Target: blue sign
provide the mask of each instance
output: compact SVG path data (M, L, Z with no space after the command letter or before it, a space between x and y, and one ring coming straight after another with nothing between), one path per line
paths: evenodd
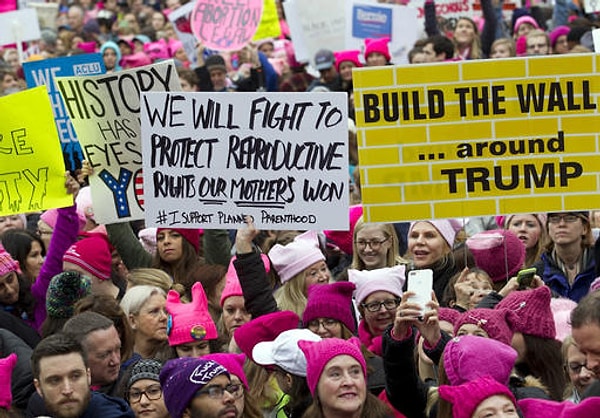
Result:
M81 76L105 74L104 62L100 53L85 54L28 62L24 62L23 67L28 88L46 85L52 106L59 138L61 142L66 168L73 172L81 167L84 157L74 129L54 80L57 76Z
M392 30L392 9L374 6L354 5L352 12L352 37L363 39L370 38L378 38L389 37L391 40Z

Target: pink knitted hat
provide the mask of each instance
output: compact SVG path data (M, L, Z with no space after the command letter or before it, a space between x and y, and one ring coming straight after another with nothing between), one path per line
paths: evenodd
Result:
M600 409L600 397L590 397L583 400L577 405L569 401L558 402L549 400L529 398L519 400L518 405L524 417L529 418L598 418Z
M514 33L517 33L520 26L525 23L529 23L531 25L536 29L540 29L539 25L535 19L531 16L527 15L523 15L516 20L514 26Z
M348 61L353 63L355 67L363 67L359 59L360 51L358 50L346 50L344 51L334 52L335 59L336 59L335 63L336 69L339 73L339 69L341 62Z
M238 258L235 256L233 256L230 261L228 269L226 275L226 283L221 295L220 301L220 305L222 308L226 299L232 296L244 296L243 293L234 264L234 261ZM269 260L267 256L261 253L261 258L263 262L265 270L268 274L270 270L270 264Z
M501 384L508 384L511 372L517 357L517 352L510 346L493 339L468 335L452 338L447 344L444 350L443 357L445 371L451 385L455 386L488 374Z
M328 240L339 247L343 252L349 255L353 255L353 233L357 222L363 213L363 209L362 205L354 205L349 207L349 227L348 231L333 231L325 230L324 233Z
M105 236L101 234L89 234L88 236L72 245L65 253L63 257L63 262L75 264L90 274L102 280L110 280L112 271L112 252L110 244Z
M443 307L439 307L441 308L438 308L438 317L439 321L445 321L450 323L454 325L457 321L461 315L461 313L455 309Z
M457 231L453 224L450 220L425 220L423 221L417 221L411 222L408 235L411 233L415 225L419 222L425 222L429 223L435 227L442 236L451 249L453 247L455 238Z
M554 29L550 32L550 43L552 48L554 48L556 44L559 37L563 36L568 35L570 31L570 27L566 26L562 25L564 26L559 26Z
M388 46L390 39L389 37L384 37L382 38L375 38L377 39L369 38L365 39L365 48L364 55L367 59L369 55L373 53L379 53L383 55L389 63L391 59Z
M55 228L58 217L58 209L50 209L45 211L40 215L40 219L48 225L53 229ZM77 210L77 214L79 223L79 230L83 229L86 223L85 217L83 213Z
M278 335L285 331L298 328L300 320L297 314L291 311L278 311L272 313L266 314L252 320L242 325L235 330L234 338L236 343L242 352L249 358L254 361L252 354L252 350L259 342L268 341L274 341Z
M469 310L461 314L457 321L455 323L454 332L456 336L461 326L465 324L471 324L476 325L485 331L489 337L508 345L511 345L512 337L513 333L508 324L506 318L510 312L505 310L500 310L481 308Z
M524 244L518 238L515 234L510 231L503 229L497 229L480 232L467 239L466 243L475 260L477 266L488 273L493 282L497 282L510 279L523 267L526 253Z
M556 339L561 342L568 336L571 334L570 313L577 305L577 303L570 299L561 297L559 298L551 298L550 305L555 324L556 332Z
M20 273L20 270L18 261L14 260L10 254L0 245L0 276L3 276L13 271Z
M167 329L169 345L176 346L197 341L217 339L218 335L216 327L208 311L208 303L207 298L201 283L197 282L191 287L192 301L186 304L181 302L179 293L171 289L168 293L165 307L169 315Z
M521 36L515 41L516 55L517 57L521 56L525 56L527 53L527 43L526 36Z
M495 395L503 395L510 399L516 407L516 399L508 387L500 383L488 376L485 376L456 386L443 385L439 387L439 394L442 399L452 403L452 414L453 418L471 418L479 405L486 399Z
M520 291L514 291L510 293L496 305L495 309L506 309L516 313L507 317L510 326L514 332L518 332L543 338L554 339L556 336L556 329L550 304L551 296L551 291L546 285L535 289Z
M249 389L247 378L243 368L246 357L244 354L226 353L213 353L202 356L203 359L208 360L212 360L223 366L228 371L230 375L234 375L239 378L246 389Z
M9 409L12 403L11 381L13 369L17 362L17 356L15 353L11 353L11 354L4 358L0 359L0 408Z
M335 338L327 338L317 342L307 341L299 341L298 345L305 354L307 363L307 383L311 393L314 396L321 375L328 362L339 355L349 355L358 361L362 368L366 380L367 372L366 362L362 353L360 340L355 337L346 340Z
M285 246L277 244L269 251L268 255L282 282L285 283L301 272L315 263L325 260L325 257L321 251L319 245L318 237L316 231L308 231L295 237L293 241Z
M369 295L377 291L386 291L400 298L403 293L402 289L405 281L405 265L397 265L397 266L372 270L362 270L348 269L349 281L355 284L356 288L354 296L358 305L362 304Z
M201 229L194 229L172 228L157 228L157 234L164 230L171 230L176 232L183 236L183 238L193 246L196 253L198 254L199 252L200 238L202 231Z
M353 334L356 333L356 322L353 315L352 294L356 287L352 282L336 282L334 283L318 285L318 284L312 285L308 290L307 304L303 314L302 322L306 328L310 321L319 318L330 318L338 320L348 328Z

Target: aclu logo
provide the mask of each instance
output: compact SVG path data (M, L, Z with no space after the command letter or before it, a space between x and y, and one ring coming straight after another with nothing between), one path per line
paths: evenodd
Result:
M101 67L99 63L86 63L84 64L78 64L73 66L73 71L75 76L101 74L102 72Z

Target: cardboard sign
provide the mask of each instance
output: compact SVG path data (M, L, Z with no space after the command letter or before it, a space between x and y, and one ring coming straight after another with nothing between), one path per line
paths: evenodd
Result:
M0 45L4 45L41 39L41 34L37 14L35 9L23 9L2 13L0 13Z
M251 216L259 229L348 229L349 182L348 173L347 99L345 93L308 93L304 94L252 93L218 94L210 93L142 93L142 147L146 217L146 226L196 228L238 228L245 224L245 215Z
M67 194L65 188L64 167L61 149L56 130L50 101L45 87L37 87L0 98L0 113L2 117L0 121L0 216L60 207L66 207L73 204L73 198Z
M252 39L260 23L263 7L263 0L235 0L235 2L226 0L196 0L191 17L191 25L194 36L209 48L224 51L233 51L241 49Z
M73 171L80 168L83 160L83 154L71 121L67 114L66 109L56 85L55 78L59 76L82 76L104 74L105 68L101 54L81 54L68 57L57 58L28 62L24 62L23 67L27 86L31 88L36 86L45 85L51 102L57 129L67 169Z
M93 201L103 203L93 207L97 223L123 222L143 218L143 191L139 186L142 182L141 172L142 162L140 138L140 93L148 91L180 91L181 87L172 59L151 65L99 76L81 77L57 77L56 83L76 132L85 156L94 170L90 180Z
M354 81L363 202L367 221L386 222L410 220L556 211L588 210L600 207L598 188L600 178L598 94L600 90L600 76L596 71L600 58L592 54L468 61L423 65L414 65L354 70Z
M268 38L278 38L281 34L281 28L279 22L279 17L277 11L276 0L264 0L262 16L258 27L253 37L253 41L257 41Z

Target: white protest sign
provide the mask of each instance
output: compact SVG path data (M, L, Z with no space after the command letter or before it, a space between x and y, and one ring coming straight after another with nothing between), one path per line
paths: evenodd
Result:
M348 229L349 183L347 125L347 99L345 93L309 93L303 94L257 93L216 94L212 93L143 93L141 99L142 151L146 226L204 228L238 228L243 225L246 214L252 216L259 229Z
M294 45L296 59L300 62L308 61L313 62L314 55L319 49L326 48L333 51L346 50L345 43L346 19L344 6L346 0L330 0L325 2L321 0L289 0L283 3Z
M23 9L4 13L0 13L0 45L24 42L41 39L39 24L37 14L35 9Z
M346 11L346 49L364 51L364 39L369 38L377 38L390 37L388 47L394 64L408 63L408 53L417 39L419 31L417 17L417 9L405 6L367 3L363 1L347 2Z
M75 130L85 156L94 171L90 181L96 221L102 224L144 219L142 180L141 174L142 160L140 138L140 93L146 91L181 91L181 86L172 59L158 63L125 71L96 76L66 77L56 77L55 81Z
M466 16L467 17L472 17L475 15L474 6L474 2L470 0L436 0L435 2L436 16L443 18L448 22L448 26L453 28L460 17ZM424 9L425 0L409 0L408 6L416 8L418 11L417 16L419 28L423 28L425 20ZM479 15L482 13L476 13Z

